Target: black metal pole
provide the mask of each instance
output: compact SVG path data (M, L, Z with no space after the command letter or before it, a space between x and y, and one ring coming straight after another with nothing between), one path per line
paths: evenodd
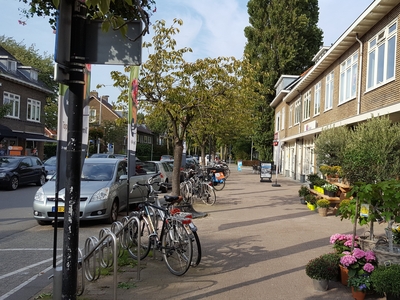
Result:
M68 118L67 151L66 162L66 178L65 199L63 261L62 280L62 299L76 299L77 295L78 246L79 242L80 193L81 160L82 150L82 134L83 112L84 89L85 47L85 24L86 6L79 1L75 0L72 13L71 36L70 80L69 82L70 94L67 114Z

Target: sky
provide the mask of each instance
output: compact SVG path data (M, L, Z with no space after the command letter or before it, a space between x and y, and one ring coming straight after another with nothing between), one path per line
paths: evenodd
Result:
M157 20L165 20L167 26L171 26L174 18L183 19L183 26L179 27L180 33L174 36L178 48L189 47L194 51L184 56L186 61L192 61L208 57L233 56L238 59L242 58L244 48L247 40L244 35L244 28L249 25L249 17L247 11L247 0L167 0L156 0L156 8L151 17L152 24ZM12 38L18 42L24 44L28 47L32 45L42 54L54 55L54 48L55 36L47 20L42 17L36 17L25 20L18 10L25 5L17 0L1 0L2 6L0 13L1 24L0 29L0 35ZM324 45L332 45L374 0L319 0L320 15L318 25L324 32ZM112 87L113 82L110 76L112 70L123 71L123 66L92 65L91 90L97 90L100 96L109 95L109 101L114 102L120 93L119 89ZM152 33L152 27L150 33L143 38L144 41L151 41ZM95 89L98 84L106 85L99 89ZM146 60L146 55L143 51L141 59ZM19 24L19 20L25 21L26 25Z

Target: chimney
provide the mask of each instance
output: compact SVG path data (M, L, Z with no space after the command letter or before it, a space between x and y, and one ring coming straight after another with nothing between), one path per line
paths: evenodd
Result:
M109 95L104 95L102 96L101 97L102 101L108 102Z

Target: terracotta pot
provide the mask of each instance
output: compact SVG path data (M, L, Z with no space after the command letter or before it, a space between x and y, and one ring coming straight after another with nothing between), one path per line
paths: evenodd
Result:
M355 290L352 286L352 295L355 300L364 300L365 296L366 296L366 292L365 291L361 291Z
M341 265L339 265L340 269L341 283L346 286L347 286L348 282L348 269L344 267Z

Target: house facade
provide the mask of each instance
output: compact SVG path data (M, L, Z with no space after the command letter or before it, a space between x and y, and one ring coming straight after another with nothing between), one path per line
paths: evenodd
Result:
M398 36L400 16L400 4L398 0L376 0L364 11L338 39L331 47L322 47L314 58L315 65L299 76L287 75L282 75L275 86L276 96L271 105L275 110L275 134L274 159L278 166L280 174L304 182L307 175L313 173L318 173L314 151L314 140L322 130L339 126L353 126L374 116L380 116L387 115L394 122L400 121L400 81L398 77L400 73L400 45Z
M38 78L38 71L32 67L23 65L14 57L8 52L4 48L0 47L0 106L7 104L11 105L11 109L7 115L0 119L0 144L4 154L17 155L32 155L35 151L39 157L43 157L44 142L53 140L45 136L45 117L44 108L46 104L46 98L53 93Z

